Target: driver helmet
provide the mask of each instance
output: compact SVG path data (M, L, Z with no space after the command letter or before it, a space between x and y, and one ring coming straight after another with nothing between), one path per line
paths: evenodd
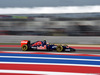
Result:
M43 43L46 44L46 40L43 40Z

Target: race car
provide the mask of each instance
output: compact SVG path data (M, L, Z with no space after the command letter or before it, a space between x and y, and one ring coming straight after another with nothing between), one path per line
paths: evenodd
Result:
M39 50L53 51L54 51L54 50L58 52L60 52L64 51L68 52L77 51L75 49L70 47L67 45L55 44L51 44L47 42L45 41L47 40L41 41L37 41L32 43L31 44L29 40L22 40L21 43L21 48L23 51L34 50L34 51Z

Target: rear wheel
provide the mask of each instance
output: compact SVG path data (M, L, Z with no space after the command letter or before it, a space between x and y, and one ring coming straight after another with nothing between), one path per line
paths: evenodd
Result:
M58 53L59 52L62 52L63 51L63 47L60 45L58 45L56 49Z
M24 45L20 48L24 51L27 51L29 49L28 46L29 45Z

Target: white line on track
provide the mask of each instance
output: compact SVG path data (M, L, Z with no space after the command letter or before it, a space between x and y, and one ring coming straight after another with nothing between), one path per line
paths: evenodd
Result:
M100 67L100 65L94 65L82 64L64 64L58 63L60 64L56 63L35 63L31 62L33 63L29 62L6 62L0 61L0 64L29 64L33 65L31 64L35 65L33 64L40 65L57 65L70 66L80 66L93 67Z
M51 59L64 60L75 60L88 61L100 61L100 60L94 59L82 59L76 58L78 59L74 58L57 58L51 57L53 58L49 57L28 57L16 56L0 56L0 57L5 58L23 58L36 59Z
M60 52L62 53L54 52L41 52L37 51L33 52L31 51L27 52L19 51L1 51L4 52L17 53L27 53L25 54L30 53L45 53L58 54L64 54L68 55L72 54L75 55L73 54L77 55L81 55L83 53L70 53ZM100 55L100 54L86 54L89 55Z
M50 75L95 75L97 74L93 74L83 73L77 73L65 72L54 72L42 71L30 71L18 70L0 70L0 73L10 73L23 74L37 74Z

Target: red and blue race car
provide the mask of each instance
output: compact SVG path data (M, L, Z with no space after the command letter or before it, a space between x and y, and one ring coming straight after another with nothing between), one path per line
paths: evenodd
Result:
M24 51L33 50L37 51L35 50L43 50L52 51L56 50L58 52L67 51L65 52L70 52L75 51L75 49L70 47L67 45L61 45L51 44L47 42L45 41L47 40L41 41L37 41L33 43L29 43L31 42L27 40L22 40L21 43L21 49Z

